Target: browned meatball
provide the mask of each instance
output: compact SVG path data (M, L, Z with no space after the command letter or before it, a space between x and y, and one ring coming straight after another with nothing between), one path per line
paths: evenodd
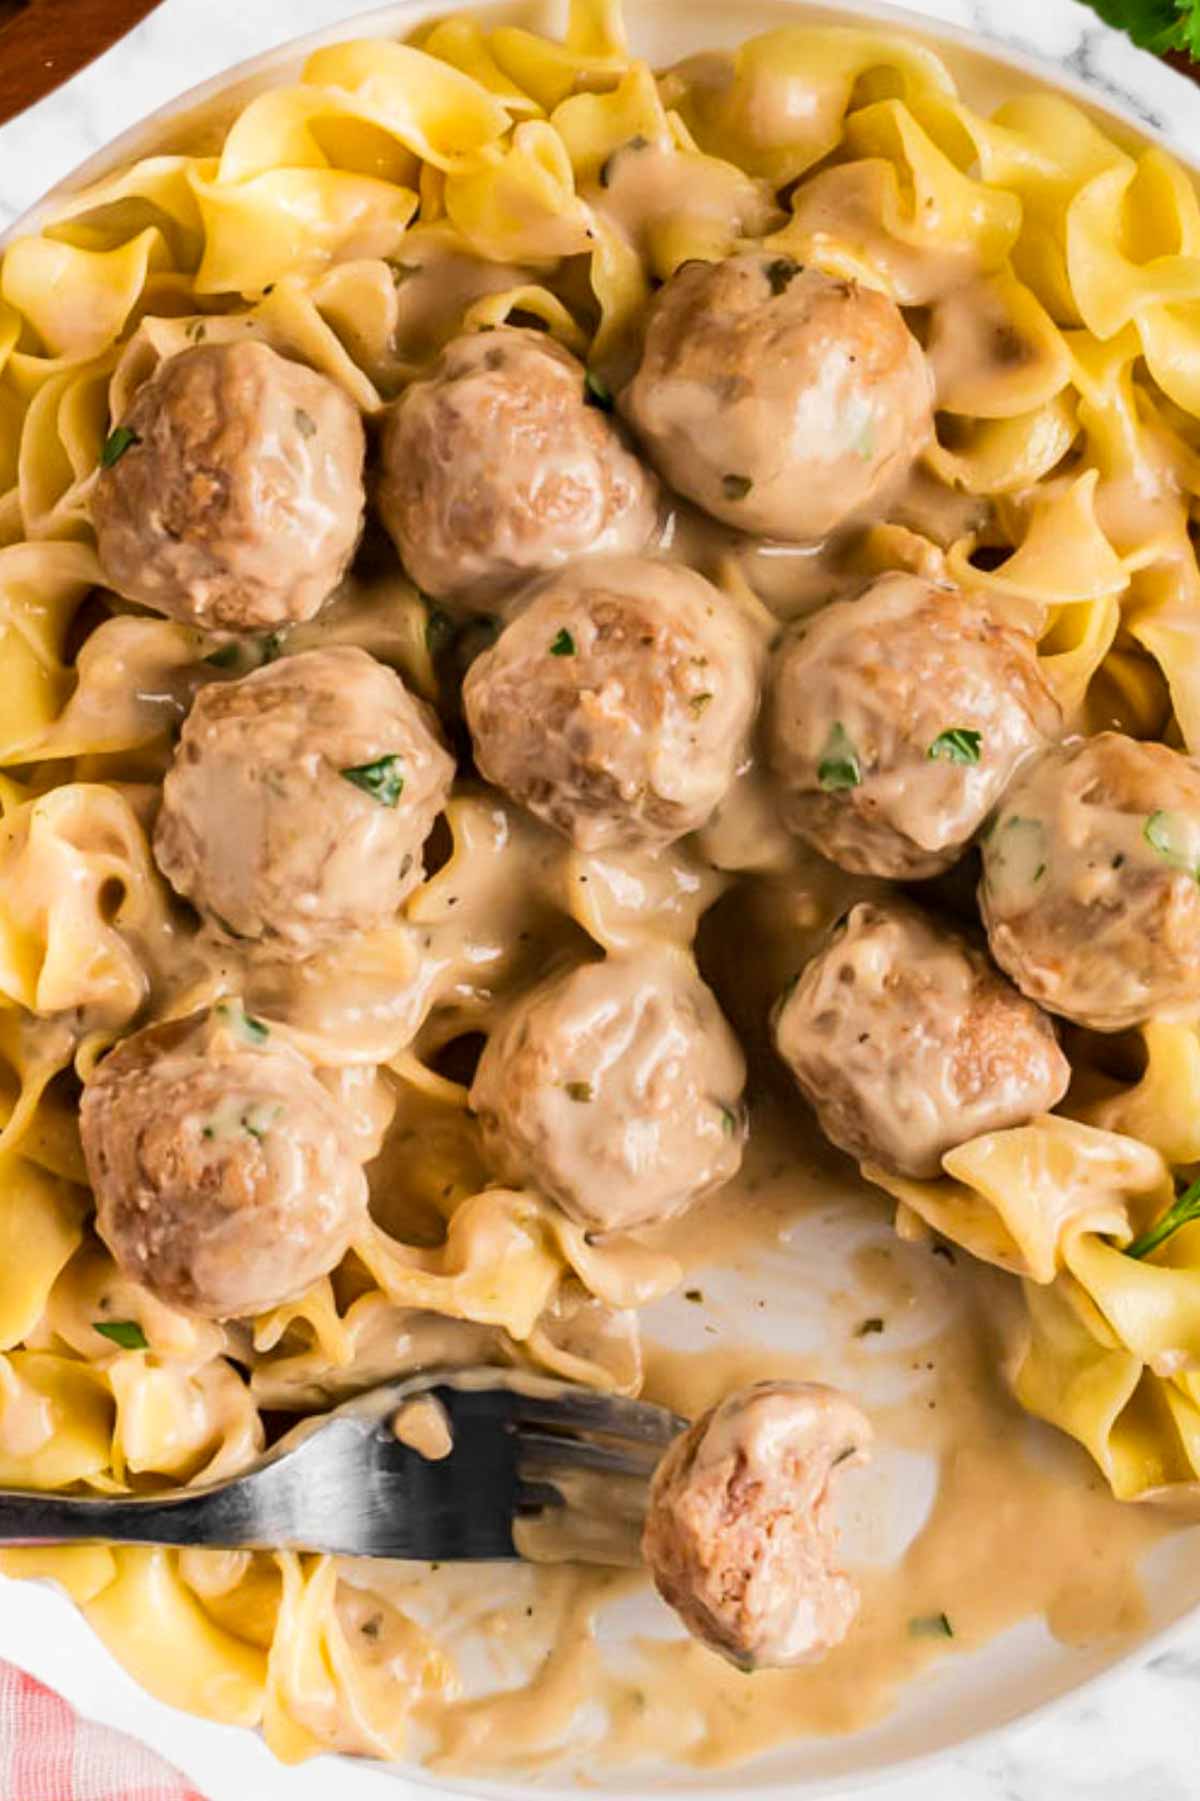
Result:
M614 421L588 400L584 366L558 343L537 331L504 327L457 337L445 349L431 376L410 386L384 417L377 498L380 515L412 580L428 595L475 605L537 571L552 569L585 552L638 552L646 546L658 526L658 484L626 446Z
M746 1071L741 1051L713 996L687 959L666 949L582 965L552 977L513 1005L489 1037L471 1089L471 1106L480 1119L486 1157L500 1176L518 1185L527 1184L559 1203L576 1221L595 1230L620 1230L668 1217L736 1174L746 1133L740 1106Z
M385 924L422 876L422 848L448 792L455 766L439 740L429 710L411 696L395 673L359 649L340 646L288 657L234 682L209 684L198 694L165 783L153 850L161 869L176 890L194 903L217 934L295 956L311 955L346 936Z
M337 1107L307 1063L231 1002L218 1006L210 1022L147 1030L126 1041L100 1063L85 1089L80 1111L83 1148L96 1199L98 1231L122 1269L166 1302L218 1319L263 1312L302 1292L340 1261L356 1229L366 1220L367 1182Z
M784 822L823 855L851 872L903 879L926 878L957 861L1025 758L1044 747L1061 729L1061 713L1042 676L1031 636L995 622L986 609L955 588L897 571L880 577L857 599L834 603L790 631L776 653L771 682L766 743Z
M853 1156L899 1174L923 1179L939 1174L944 1153L982 1133L1018 1125L1055 1106L1066 1091L1071 1071L1048 1018L1020 994L964 939L901 903L856 905L778 1003L773 1020L776 1048L814 1109L825 1136Z
M984 870L979 899L994 957L1024 992L1055 1012L1100 1032L1119 1031L1156 1016L1193 1016L1200 1005L1200 765L1168 747L1111 732L1061 745L1037 761L1011 787L983 846Z
M730 786L744 757L758 696L757 662L749 634L732 604L695 571L662 561L629 558L587 560L543 582L493 646L472 665L464 687L464 706L481 773L589 852L617 846L667 843L703 825Z
M866 1461L872 1437L871 1426L855 1404L835 1389L812 1383L767 1380L730 1395L672 1443L653 1477L642 1548L659 1592L694 1635L743 1670L783 1666L813 1659L843 1641L858 1611L857 1587L836 1565L836 1531L830 1517L832 1473Z
M361 419L351 400L327 377L281 356L260 342L236 342L192 348L166 361L140 390L110 443L118 453L100 475L91 504L99 555L107 579L119 593L152 609L197 626L249 633L311 619L346 571L361 532L364 507L363 469L365 441Z
M660 473L674 488L717 518L747 532L798 542L819 541L841 524L884 510L932 434L932 383L923 354L897 307L883 295L761 251L715 263L687 262L662 288L651 308L640 368L621 396L621 407Z

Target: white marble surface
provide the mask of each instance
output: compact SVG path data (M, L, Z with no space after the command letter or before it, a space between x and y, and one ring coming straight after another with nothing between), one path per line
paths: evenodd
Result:
M1196 1801L1200 1794L1200 1619L1165 1651L1123 1668L1084 1695L918 1774L871 1788L878 1801ZM0 233L47 188L142 115L233 63L310 30L329 26L355 9L351 0L167 0L116 49L23 117L0 130ZM328 1761L286 1772L240 1735L201 1725L145 1702L130 1682L107 1669L86 1629L63 1601L58 1609L51 1643L46 1639L46 1599L5 1583L0 1647L88 1708L143 1734L179 1763L214 1801L326 1801L331 1792L387 1801L414 1801L432 1791L361 1771L338 1773ZM910 9L1049 57L1200 161L1200 91L1132 47L1072 0L907 0ZM654 0L626 0L630 19Z

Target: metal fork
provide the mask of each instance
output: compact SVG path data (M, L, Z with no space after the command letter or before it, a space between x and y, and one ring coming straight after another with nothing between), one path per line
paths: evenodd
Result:
M580 1531L554 1534L550 1556L590 1562L627 1561L618 1553L622 1535L603 1529L614 1521L636 1528L649 1476L665 1447L686 1423L665 1409L510 1370L432 1371L374 1390L294 1428L252 1468L224 1482L117 1499L0 1489L0 1544L43 1544L96 1539L134 1543L307 1551L406 1560L455 1561L517 1559L523 1524L553 1521L568 1525L581 1510ZM443 1408L454 1444L447 1455L437 1461L400 1442L390 1423L403 1405L428 1395Z

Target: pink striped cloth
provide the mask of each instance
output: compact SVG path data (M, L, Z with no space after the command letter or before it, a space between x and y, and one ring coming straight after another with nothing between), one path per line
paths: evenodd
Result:
M84 1720L57 1694L17 1668L0 1661L0 1801L205 1801L185 1778L134 1739Z

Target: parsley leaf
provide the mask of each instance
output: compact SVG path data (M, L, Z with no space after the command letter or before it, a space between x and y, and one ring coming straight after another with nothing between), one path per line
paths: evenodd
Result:
M115 428L105 441L100 454L100 464L103 469L111 469L130 448L142 442L140 436L130 428L122 425Z
M740 500L746 498L753 488L753 483L751 478L743 474L732 473L722 476L722 486L725 497L732 500Z
M549 654L558 657L569 657L576 655L576 647L575 642L571 634L566 628L561 628L549 647Z
M922 1616L910 1619L908 1629L910 1637L933 1637L954 1638L954 1632L950 1620L944 1611L930 1616Z
M148 1341L140 1324L135 1321L93 1321L93 1328L96 1333L125 1350L144 1350L148 1348Z
M592 1085L585 1081L570 1081L565 1084L565 1091L571 1100L578 1103L587 1103L592 1101L593 1097Z
M1157 54L1178 50L1200 61L1200 7L1195 0L1088 0L1094 11L1109 24L1125 31L1136 44Z
M852 789L862 783L861 765L856 748L840 722L836 722L827 739L818 768L818 778L821 789L827 793Z
M612 390L602 377L589 368L585 373L584 382L584 401L606 412L611 412L615 404Z
M265 1023L247 1014L239 1002L221 1001L214 1009L215 1016L223 1023L231 1027L249 1044L261 1045L270 1038L270 1029Z
M1124 1247L1125 1255L1141 1260L1149 1255L1184 1225L1200 1218L1200 1181L1196 1181L1182 1191L1173 1204L1152 1227Z
M239 666L241 658L241 645L236 641L231 641L203 658L205 664L222 669L233 669Z
M1193 864L1187 845L1190 822L1179 814L1164 810L1158 810L1148 815L1143 827L1143 838L1171 867L1191 873L1196 880L1200 882L1200 869Z
M965 765L978 765L983 735L978 731L962 728L951 728L941 733L930 746L927 755L930 760L944 760Z
M398 804L405 786L402 758L392 753L367 764L341 769L340 775L386 808L394 809Z
M294 413L294 420L297 429L303 437L308 438L315 436L318 428L316 422L308 412L302 408L295 408Z

